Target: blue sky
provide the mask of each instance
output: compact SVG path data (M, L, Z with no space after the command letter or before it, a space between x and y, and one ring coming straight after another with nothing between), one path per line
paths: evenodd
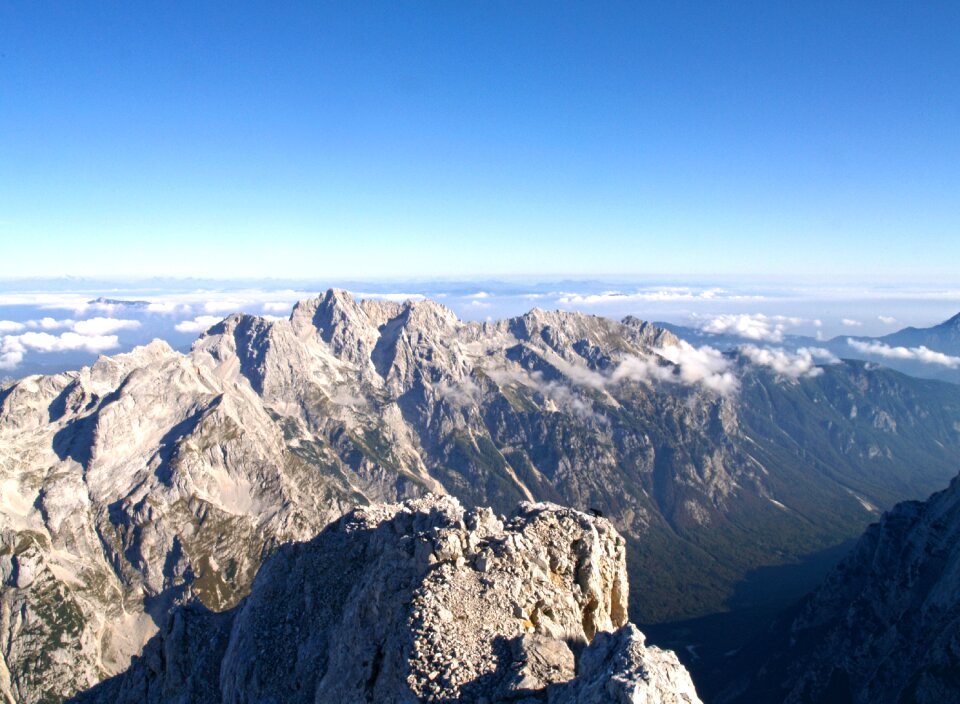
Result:
M604 275L706 280L887 284L936 281L953 285L960 276L960 4L888 2L704 2L556 3L510 2L244 3L0 2L0 277L74 275L365 278Z

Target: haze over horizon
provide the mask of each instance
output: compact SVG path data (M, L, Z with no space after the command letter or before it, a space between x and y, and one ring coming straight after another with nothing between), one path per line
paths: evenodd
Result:
M796 280L815 285L924 283L956 287L960 246L957 211L960 98L960 7L952 3L738 4L727 7L688 3L547 4L243 4L216 6L105 3L0 5L0 237L4 244L0 277L65 276L362 279L595 276L744 281Z

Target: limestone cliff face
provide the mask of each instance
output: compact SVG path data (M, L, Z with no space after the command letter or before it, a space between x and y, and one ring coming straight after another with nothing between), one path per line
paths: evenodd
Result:
M627 622L627 582L624 541L606 520L549 504L522 504L506 523L488 509L465 510L454 498L430 495L401 504L369 506L349 513L310 542L286 546L266 562L247 597L234 610L217 615L188 608L179 612L126 673L79 697L77 701L106 703L194 701L223 702L557 702L661 702L692 704L699 701L688 675L672 653L645 646L642 634Z
M353 503L347 481L317 472L287 448L282 432L247 384L237 385L201 359L183 356L158 342L127 355L103 359L79 372L25 380L5 392L0 436L3 496L0 520L0 561L3 571L0 689L10 701L47 701L89 686L122 668L156 630L156 622L175 601L195 597L212 609L229 608L245 593L263 558L277 543L310 538Z
M216 613L232 609L247 592L263 560L289 541L306 541L353 506L441 493L506 514L520 501L547 501L604 513L627 540L635 621L675 618L717 608L746 571L853 536L883 507L941 485L953 474L960 441L960 390L853 363L837 364L815 375L792 380L734 357L686 346L668 332L630 317L621 322L587 315L536 310L512 320L466 324L438 303L356 301L341 290L297 304L287 321L235 315L210 328L186 355L158 342L63 375L28 377L0 389L0 696L28 703L61 699L122 671L178 605L195 603Z
M777 624L774 641L765 645L766 659L746 690L736 701L832 704L897 704L905 701L920 704L960 701L960 478L925 502L908 502L898 505L865 533L852 552L794 614Z

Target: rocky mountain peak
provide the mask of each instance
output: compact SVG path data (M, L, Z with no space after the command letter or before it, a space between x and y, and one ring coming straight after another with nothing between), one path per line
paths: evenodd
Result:
M960 331L960 313L958 313L942 323L936 327L941 327L954 330L956 331Z
M352 511L308 543L286 546L264 564L249 595L237 608L221 616L181 609L125 674L78 698L79 702L162 702L166 690L186 699L229 702L275 701L484 702L572 703L663 702L694 704L699 701L689 676L672 653L646 646L642 634L627 622L627 583L624 541L606 520L550 504L522 504L506 522L486 508L466 510L454 498L429 495L400 504L369 506Z

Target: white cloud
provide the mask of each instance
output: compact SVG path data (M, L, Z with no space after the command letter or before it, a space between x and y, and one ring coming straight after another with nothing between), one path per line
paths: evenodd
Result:
M270 302L263 303L262 309L266 312L271 313L289 313L292 309L294 303L287 301L274 301Z
M75 332L63 332L59 336L44 332L28 332L18 336L20 343L29 348L44 352L53 352L77 350L83 350L91 352L99 352L118 347L118 339L116 335L87 335Z
M862 353L875 355L891 359L912 360L924 363L941 365L950 368L960 368L960 357L952 356L932 350L924 346L907 348L902 346L894 347L879 342L858 340L853 338L847 338L847 344Z
M739 381L731 370L730 362L721 352L709 346L695 347L684 341L680 341L678 345L655 349L656 354L648 357L628 356L623 358L610 376L610 380L614 383L624 380L646 383L656 381L692 385L699 384L722 395L728 395L736 392L739 387ZM662 365L658 358L667 361L669 365Z
M5 333L18 332L25 329L26 325L20 322L7 320L0 320L0 333Z
M203 333L212 326L220 322L223 318L216 316L205 315L207 316L198 316L191 320L186 320L176 324L175 328L178 332L187 333Z
M843 326L850 327L858 327L862 326L862 322L857 320L846 318L844 318L840 321Z
M694 347L682 339L678 345L668 346L655 350L660 356L678 366L679 377L684 382L690 384L698 383L723 395L735 392L739 387L739 382L730 370L730 362L720 351L709 346Z
M476 308L489 308L492 304L477 299L475 299L470 301L469 306Z
M616 303L689 301L740 300L760 300L763 296L733 294L721 288L713 288L698 290L685 287L665 287L660 289L643 290L630 293L618 291L608 291L597 294L577 294L569 293L561 295L557 302L564 305L596 305Z
M752 340L778 343L783 341L787 328L808 324L818 327L822 327L822 321L779 315L770 316L763 314L722 314L708 319L700 325L701 331L712 334L737 336Z
M465 296L465 298L472 299L484 299L489 298L493 295L488 292L484 291L478 291L478 292L471 294Z
M761 348L754 345L744 345L739 348L740 352L755 365L769 367L779 374L793 379L797 379L803 376L812 377L822 374L823 370L816 366L815 356L824 356L829 358L836 359L829 351L818 348L800 348L795 353L779 348Z
M31 327L39 327L46 330L55 329L62 327L69 327L75 322L69 319L63 320L57 320L51 317L45 317L37 321L31 321Z
M659 364L655 357L644 358L630 355L622 359L611 375L611 381L618 382L625 379L637 382L648 383L653 380L666 381L676 380L673 373L673 368Z
M16 368L22 361L25 350L8 348L4 339L4 344L0 345L0 369L5 370L11 370Z
M892 325L897 323L897 318L890 316L879 315L878 320L882 323L886 325Z
M51 317L45 317L38 320L31 320L27 322L27 326L32 329L52 330L66 328L72 328L76 321L69 319L58 320Z
M116 335L85 335L70 331L55 335L45 332L35 332L31 331L16 335L5 336L0 347L0 369L13 369L21 363L26 353L31 350L45 353L71 351L83 351L98 353L118 347L119 343Z
M96 317L90 319L78 321L73 324L73 330L81 335L92 336L106 335L123 330L140 328L140 322L135 320L110 318L104 317Z
M20 364L26 351L25 347L21 344L16 336L7 336L0 339L0 369L8 370L13 369Z

